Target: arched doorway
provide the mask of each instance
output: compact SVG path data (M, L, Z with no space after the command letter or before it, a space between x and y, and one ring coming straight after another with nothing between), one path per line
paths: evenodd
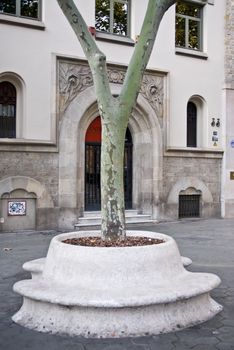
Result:
M85 140L85 210L88 211L100 210L101 206L100 175L100 167L101 145L101 122L100 117L96 117L91 123L88 128L86 133ZM125 202L125 209L132 209L132 137L129 128L127 128L125 140L124 172L124 180Z

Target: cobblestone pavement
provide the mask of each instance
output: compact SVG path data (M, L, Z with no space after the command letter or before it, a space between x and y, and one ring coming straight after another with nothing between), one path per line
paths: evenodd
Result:
M21 297L12 291L12 287L15 282L29 277L29 274L22 270L22 264L26 261L45 256L50 240L57 232L52 231L40 232L8 233L0 232L0 290L1 294L0 303L0 350L7 350L83 350L186 350L190 349L197 350L234 350L234 219L214 219L210 220L192 220L169 223L162 223L150 226L138 227L136 229L145 229L169 234L175 238L179 247L181 255L190 257L194 262L189 269L193 271L215 272L222 280L222 284L211 293L214 299L225 307L223 311L211 320L202 324L179 332L147 337L115 339L86 339L78 337L70 337L39 333L35 331L26 329L12 322L11 317L19 308L22 302Z

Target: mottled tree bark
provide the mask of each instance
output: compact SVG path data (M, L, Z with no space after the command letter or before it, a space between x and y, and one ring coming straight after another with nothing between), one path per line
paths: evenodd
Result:
M126 130L129 118L135 105L140 88L144 72L150 57L153 48L159 25L164 14L170 6L174 4L177 0L149 0L145 17L139 39L128 67L122 89L119 97L113 97L111 93L108 78L105 55L98 48L95 41L91 35L83 18L72 0L57 0L75 33L82 47L91 69L96 93L99 110L102 122L102 140L101 163L101 190L102 224L102 234L104 239L109 240L124 239L125 235L125 218L124 197L123 168L125 137Z

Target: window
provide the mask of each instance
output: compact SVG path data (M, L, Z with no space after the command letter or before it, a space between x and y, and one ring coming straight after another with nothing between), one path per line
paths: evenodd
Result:
M176 47L202 51L202 14L203 6L196 3L184 1L177 1L176 8L176 18L175 39L175 43Z
M196 105L192 102L188 102L187 107L187 147L197 147L197 109Z
M186 195L181 195L180 193L179 198L179 218L199 217L200 217L200 204L201 196L200 194Z
M27 18L32 19L40 20L41 18L41 0L0 0L0 14L12 15L14 16Z
M130 24L129 26L130 21L129 17L130 10L129 8L130 4L130 0L96 0L95 28L99 31L106 32L122 36L130 36Z
M0 138L15 138L16 136L16 90L15 86L11 83L6 81L0 83Z

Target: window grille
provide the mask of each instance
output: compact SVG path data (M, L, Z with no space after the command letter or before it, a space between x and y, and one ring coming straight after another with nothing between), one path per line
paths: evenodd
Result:
M200 199L201 195L199 194L195 194L193 195L179 195L179 218L185 218L196 217L200 217Z
M85 142L85 210L100 210L101 206L101 190L100 186L101 156L101 124L100 117L97 117L90 125L86 133ZM127 128L125 138L124 165L124 185L125 207L127 209L132 209L132 148L133 150L132 137L129 128Z

